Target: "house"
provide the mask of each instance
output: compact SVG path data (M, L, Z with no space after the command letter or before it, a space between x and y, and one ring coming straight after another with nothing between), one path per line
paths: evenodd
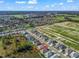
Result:
M4 26L0 24L0 28L3 28Z
M30 35L25 35L26 39L27 40L33 42L34 42L35 38Z
M55 48L59 50L59 48L61 44L59 43L58 42L55 46Z
M48 58L50 56L51 52L50 50L48 51L44 54L45 57Z
M50 52L49 54L48 52L48 58L49 58L55 54L54 52Z
M25 34L27 32L23 31L20 31L21 34Z
M42 38L45 40L43 41L48 41L49 39L46 35L42 35Z
M54 47L55 47L58 42L54 40L53 39L52 43Z
M49 51L44 54L46 58L60 58L60 55L56 54L56 53L49 50Z
M53 42L50 38L48 42L47 42L49 46L53 46L53 45L52 41Z
M78 56L75 58L79 58L79 54Z
M36 40L33 40L35 44L36 46L38 42L38 40L34 39Z
M47 45L43 43L42 43L36 47L39 47L37 48L41 50L44 49L48 49L48 45Z
M37 37L38 36L41 36L41 33L40 32L36 32Z
M70 55L71 58L78 58L79 57L79 53L73 51Z
M26 39L28 35L25 35Z
M50 50L47 48L45 48L41 50L40 49L41 53L43 53L44 54L48 52Z
M43 37L41 36L44 35L36 30L31 32L33 33L39 37Z
M24 34L26 35L30 33L26 32Z
M65 49L65 54L63 54L70 57L70 54L74 51L72 49L68 48Z
M36 40L35 44L38 46L42 44L39 40Z
M35 28L31 30L32 33L37 31Z
M54 55L49 58L60 58L60 55L56 54L54 54Z
M60 44L59 47L60 52L65 53L66 46L62 44Z
M41 50L42 50L44 46L42 45L38 45L37 48Z

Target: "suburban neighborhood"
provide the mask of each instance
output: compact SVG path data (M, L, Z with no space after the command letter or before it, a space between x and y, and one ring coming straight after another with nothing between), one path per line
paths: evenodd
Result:
M42 13L44 12L37 12L39 13L32 12L34 13L20 14L21 15L17 14L13 15L14 14L10 15L0 15L0 50L1 50L0 54L0 58L79 58L79 23L78 25L79 20L79 16L78 14L74 14L76 15L65 13L67 14L56 13L56 14L52 12L48 12Z

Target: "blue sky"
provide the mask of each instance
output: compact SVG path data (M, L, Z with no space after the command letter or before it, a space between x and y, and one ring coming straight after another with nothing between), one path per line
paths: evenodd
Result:
M79 11L79 0L0 0L0 11Z

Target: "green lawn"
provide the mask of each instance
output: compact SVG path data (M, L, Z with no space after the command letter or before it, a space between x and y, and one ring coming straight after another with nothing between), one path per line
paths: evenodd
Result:
M76 16L72 17L68 16L69 20L70 19L72 20L70 21L79 22L79 16Z
M62 38L58 40L62 42L63 42L63 43L72 48L78 51L79 51L79 31L74 30L76 29L76 27L73 31L71 28L67 28L62 26L58 26L58 24L56 25L57 24L53 25L55 24L48 26L42 26L37 28L38 31L41 32L45 33L46 35L50 37L55 37L53 36L57 37L61 37ZM61 23L60 22L60 24L61 24ZM74 23L73 22L73 24L74 24ZM68 44L67 45L67 43L68 43Z
M53 17L54 20L52 21L56 22L60 22L65 20L64 17L65 16L59 15L61 16L57 16Z

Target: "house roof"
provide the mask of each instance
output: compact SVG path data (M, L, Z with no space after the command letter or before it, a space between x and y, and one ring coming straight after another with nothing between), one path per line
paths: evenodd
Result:
M49 51L49 49L44 48L43 51L43 53L45 53Z
M79 53L75 52L73 52L69 55L72 57L76 57L75 58L79 57Z
M30 33L26 32L25 31L25 35Z
M58 58L61 57L56 54L55 54L49 58Z
M48 58L49 58L55 54L54 52L49 52L48 54Z
M50 40L49 39L48 44L52 44L52 42L54 41Z
M72 53L74 51L72 49L68 48L68 55Z
M38 45L39 45L43 44L39 41L36 41L37 46Z
M79 58L79 54L78 56L75 58Z
M42 35L44 39L49 39L46 35Z
M53 44L57 43L57 41L53 40L53 42L52 40Z
M59 48L64 49L66 49L66 46L61 44L60 43Z

